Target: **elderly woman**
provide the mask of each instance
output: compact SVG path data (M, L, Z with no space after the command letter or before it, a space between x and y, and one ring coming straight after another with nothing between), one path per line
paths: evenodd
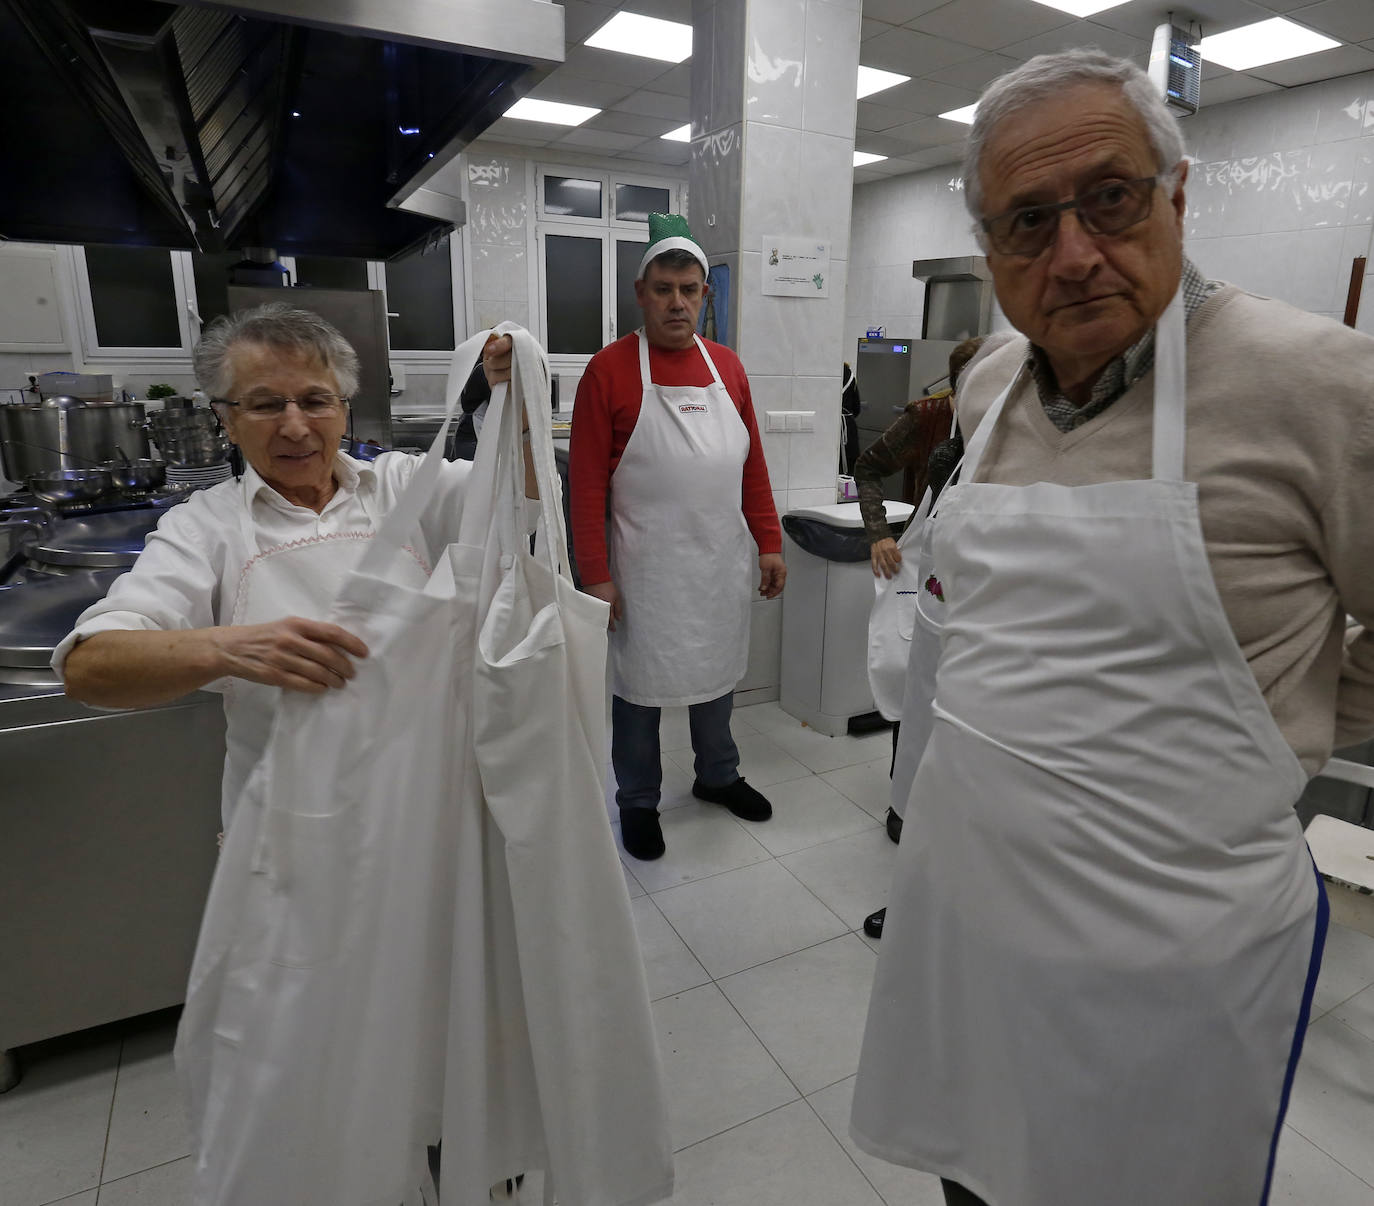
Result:
M117 579L106 598L88 609L54 653L53 664L72 698L100 707L146 707L204 687L224 693L227 751L222 794L224 824L265 745L277 696L282 689L316 693L344 687L368 649L356 636L322 619L382 518L401 497L420 460L390 452L368 464L338 451L348 424L348 401L358 382L358 355L336 329L314 313L276 302L217 319L205 332L192 357L197 377L247 464L242 477L205 490L167 512L131 571ZM421 522L404 572L422 587L435 557L455 536L470 462L444 462L436 494ZM509 380L511 340L489 340L482 357L490 381Z

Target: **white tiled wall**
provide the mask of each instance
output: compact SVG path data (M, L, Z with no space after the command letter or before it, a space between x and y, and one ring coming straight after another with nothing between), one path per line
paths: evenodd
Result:
M474 153L463 157L466 176L468 221L465 244L470 263L474 330L479 330L507 319L529 327L530 301L527 254L529 228L533 220L533 198L529 193L526 161L512 156Z
M1342 317L1353 257L1369 253L1374 225L1374 73L1365 73L1210 107L1181 122L1188 154L1194 159L1187 186L1186 249L1203 273L1338 319ZM978 253L958 182L959 167L952 166L859 186L854 191L849 294L846 307L845 346L848 352L869 326L884 325L890 336L919 335L924 286L911 278L911 260ZM1358 327L1374 334L1374 272L1366 277Z

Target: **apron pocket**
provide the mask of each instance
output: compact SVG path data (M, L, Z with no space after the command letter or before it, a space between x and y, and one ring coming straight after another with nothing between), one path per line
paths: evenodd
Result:
M351 920L350 902L360 869L355 832L359 819L355 808L332 814L304 814L272 809L264 819L268 827L266 859L271 875L277 921L269 947L269 961L282 966L304 968L326 963L338 955Z

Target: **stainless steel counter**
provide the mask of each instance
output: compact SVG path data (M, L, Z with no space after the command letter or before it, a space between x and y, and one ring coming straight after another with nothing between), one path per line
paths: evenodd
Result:
M220 783L224 750L222 709L219 697L201 692L161 707L105 713L71 701L54 687L0 686L0 958L5 984L0 996L0 1051L182 1002L203 906L217 856Z

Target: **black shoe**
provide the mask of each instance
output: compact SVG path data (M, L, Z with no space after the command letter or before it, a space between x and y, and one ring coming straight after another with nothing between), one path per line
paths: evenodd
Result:
M737 778L734 782L722 787L710 787L697 780L693 782L692 793L698 799L723 805L737 817L750 821L767 821L772 815L772 805L760 792L749 786L743 778Z
M620 810L622 843L626 852L636 859L649 862L660 857L666 852L658 812L649 808L628 808Z
M894 843L900 842L903 825L903 818L890 807L886 814L886 829L890 840Z
M864 933L873 939L881 939L885 920L886 908L884 907L867 916L864 920L863 925Z

